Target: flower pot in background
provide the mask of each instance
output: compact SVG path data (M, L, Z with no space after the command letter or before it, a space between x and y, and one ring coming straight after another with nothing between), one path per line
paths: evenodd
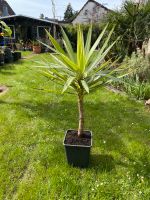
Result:
M35 45L33 45L33 53L37 54L41 53L41 46L37 45L39 46Z

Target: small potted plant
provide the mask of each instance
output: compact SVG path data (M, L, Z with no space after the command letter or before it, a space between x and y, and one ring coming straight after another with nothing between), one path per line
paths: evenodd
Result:
M113 28L106 38L103 44L99 50L95 51L101 41L106 33L108 24L101 33L93 45L91 47L92 29L92 25L89 29L87 34L86 43L83 36L83 32L80 26L78 27L77 34L77 51L74 53L71 43L63 29L62 28L63 39L65 50L61 47L57 41L47 32L50 40L54 48L48 47L55 52L50 54L50 63L48 63L49 68L45 67L46 69L41 71L43 75L47 77L54 82L58 83L60 85L64 85L62 92L63 93L71 89L74 90L74 94L76 95L78 101L79 119L79 125L77 130L68 130L65 135L64 142L68 163L74 166L81 167L87 167L89 163L90 150L92 145L92 132L84 129L84 97L91 92L99 88L124 75L124 69L115 67L114 61L112 64L111 60L105 60L105 58L108 54L116 42L116 40L109 46L110 39L113 32Z
M39 42L38 41L34 41L32 42L33 44L33 53L38 54L42 53L41 52L41 46Z

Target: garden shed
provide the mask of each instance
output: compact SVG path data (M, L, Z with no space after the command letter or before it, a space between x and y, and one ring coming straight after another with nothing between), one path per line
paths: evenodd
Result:
M10 15L12 16L1 17L0 20L3 20L12 30L12 34L11 41L15 42L13 43L19 43L17 42L24 41L22 42L37 40L37 39L41 40L45 42L46 38L47 38L45 30L46 28L53 36L54 34L54 29L56 33L57 38L59 36L57 33L61 32L56 30L60 29L59 28L59 26L57 22L44 19L40 19L26 16L22 15Z

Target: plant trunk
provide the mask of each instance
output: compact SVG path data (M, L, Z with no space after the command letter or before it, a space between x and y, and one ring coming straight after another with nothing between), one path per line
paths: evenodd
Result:
M83 94L79 94L81 95L78 95L78 104L79 116L79 120L78 135L80 137L82 137L83 132L84 128L84 114L83 103L83 99L84 95Z

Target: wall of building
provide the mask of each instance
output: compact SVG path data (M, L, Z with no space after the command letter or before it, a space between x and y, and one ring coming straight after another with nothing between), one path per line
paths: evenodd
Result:
M82 9L78 16L74 19L72 23L75 24L86 24L92 22L98 22L105 17L108 12L106 9L97 4L93 2L88 2L86 6Z
M0 0L0 17L12 15L15 15L15 13L7 2L8 1L2 0Z

